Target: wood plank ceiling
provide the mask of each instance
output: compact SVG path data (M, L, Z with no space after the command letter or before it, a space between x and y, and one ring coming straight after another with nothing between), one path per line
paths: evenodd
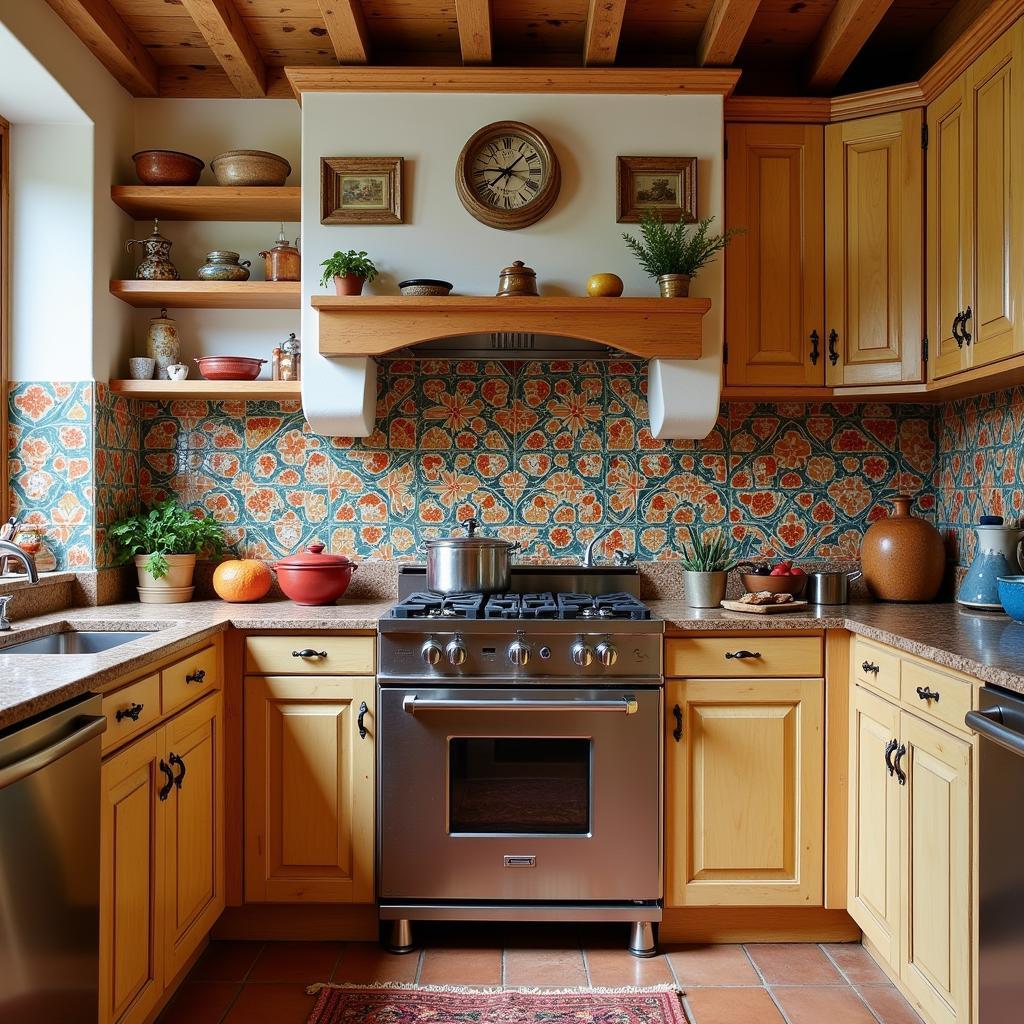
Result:
M282 67L362 64L441 67L458 65L674 67L732 66L744 69L738 92L753 95L828 95L885 86L917 78L963 33L994 0L47 0L129 91L138 96L290 96Z

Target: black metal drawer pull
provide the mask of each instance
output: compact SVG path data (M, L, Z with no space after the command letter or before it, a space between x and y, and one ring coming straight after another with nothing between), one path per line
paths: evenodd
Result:
M134 722L138 722L144 705L140 703L134 703L123 709L118 709L115 713L115 719L118 723L125 719L129 719Z
M829 332L828 343L828 352L831 365L834 366L838 363L839 358L839 354L836 346L838 341L838 334L834 328Z
M885 763L887 767L889 776L892 777L895 773L895 768L892 762L891 757L898 747L898 741L892 738L886 746L884 754Z
M739 660L752 659L758 659L762 656L760 652L752 652L748 650L741 650L734 652L726 652L724 657L728 660L739 659Z
M916 687L917 696L924 701L932 701L939 702L940 698L940 694L938 691L934 691L927 687Z
M359 707L357 718L357 725L360 738L365 739L368 733L364 723L365 722L365 718L369 711L368 706L364 700Z
M969 346L972 341L972 334L966 329L967 323L973 316L973 311L970 305L962 315L961 330L963 341Z
M161 801L166 801L174 784L174 774L170 766L162 759L158 763L159 770L166 776L167 780L158 792L158 799Z
M174 779L174 784L176 788L180 790L186 774L186 766L184 760L173 752L169 754L168 760L171 766L175 766L180 768L180 773Z
M876 676L880 673L880 666L874 663L868 661L864 661L861 666L863 671L866 673L874 674Z
M185 678L186 684L195 683L202 683L206 677L206 673L205 669L200 669L192 673L187 674Z
M951 329L952 338L956 341L958 349L963 349L964 337L960 334L958 330L965 316L964 312L960 311L955 316L952 322Z
M811 344L810 359L812 365L816 365L820 357L819 350L820 338L817 330L812 330L810 337Z
M907 748L905 744L901 744L896 752L894 765L894 769L900 785L906 785L907 781L907 775L900 767L900 762L907 752Z
M681 741L682 737L683 727L682 712L679 704L675 704L672 711L676 724L672 734L674 739L677 743Z
M327 651L317 651L310 648L294 651L293 650L292 656L296 658L321 658L325 659L327 656Z

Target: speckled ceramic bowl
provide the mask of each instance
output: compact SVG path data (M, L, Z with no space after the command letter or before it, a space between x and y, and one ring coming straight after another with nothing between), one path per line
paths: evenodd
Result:
M169 186L195 186L205 165L203 161L192 155L176 151L164 150L145 150L134 153L132 158L134 162L138 178L144 185Z
M449 282L431 279L410 279L399 283L400 293L404 296L446 296L451 292L453 285Z
M998 595L1003 608L1011 618L1018 622L1024 623L1024 576L1018 575L1016 576L1002 576L997 578Z
M210 164L218 184L222 186L283 186L291 172L291 166L285 158L269 152L248 150L235 150L219 154Z

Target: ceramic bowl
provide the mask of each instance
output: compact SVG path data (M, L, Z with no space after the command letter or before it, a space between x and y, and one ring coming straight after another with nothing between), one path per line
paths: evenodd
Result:
M1009 616L1016 621L1024 623L1024 576L1019 575L1013 576L997 577L997 583L999 600Z
M221 154L211 161L211 167L219 186L283 186L291 172L291 166L285 158L265 151L245 150L233 150Z
M194 586L174 588L168 587L149 588L140 586L136 588L139 596L140 603L157 604L183 603L191 600L194 590Z
M147 357L131 357L129 360L129 370L132 379L139 380L148 380L153 378L155 367L155 359Z
M203 377L208 380L238 381L247 380L254 380L258 378L262 366L268 360L246 357L214 356L210 357L200 357L195 360Z
M165 150L144 150L136 153L132 156L139 181L146 185L171 186L193 186L197 184L205 164L197 157L181 152Z
M399 283L400 293L404 296L445 296L449 295L453 287L452 283L446 281L430 279L410 279Z
M755 593L765 591L773 593L787 593L797 597L801 595L807 584L807 576L780 576L760 575L749 573L741 573L741 580L747 591Z

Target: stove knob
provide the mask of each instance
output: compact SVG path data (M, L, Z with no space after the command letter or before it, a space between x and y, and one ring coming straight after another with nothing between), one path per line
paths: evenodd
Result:
M573 663L579 667L587 667L593 662L593 650L582 641L576 641L572 646L570 652Z
M508 656L509 660L514 666L521 667L525 666L528 662L530 657L530 646L521 640L517 640L512 642L508 649Z
M465 645L459 640L453 640L447 644L445 650L450 664L455 667L461 666L466 662L468 654Z
M618 651L610 641L602 641L596 647L595 652L602 666L609 668L615 665L618 657Z
M437 665L440 661L443 651L441 646L436 640L429 640L422 645L421 650L421 656L423 660L427 665L432 667Z

